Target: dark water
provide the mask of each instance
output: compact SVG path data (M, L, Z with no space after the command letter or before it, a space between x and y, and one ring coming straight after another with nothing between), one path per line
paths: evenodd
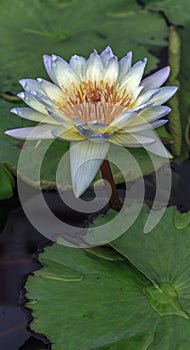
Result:
M25 294L24 284L28 275L41 267L37 259L38 253L43 250L43 247L51 243L48 239L37 232L27 219L22 209L17 194L11 200L0 201L0 302L0 350L36 350L51 349L51 346L43 335L38 335L31 332L29 328L31 317L29 310L24 307L25 299ZM189 181L190 167L190 161L188 160L181 165L172 164L173 174L173 186L169 205L175 205L183 212L190 209L190 185ZM64 207L61 200L56 192L45 192L45 196L49 206L54 211L57 216L65 221L66 217L73 220L73 213L71 212L69 217L68 208ZM146 199L149 204L154 197L154 188L150 184L153 178L149 175L146 188ZM74 220L73 224L80 225L86 220L85 216L78 215L74 212ZM122 185L120 192L122 195Z
M1 210L4 214L4 217L9 216L4 224L4 227L0 236L0 320L0 350L15 350L20 349L24 350L35 349L48 349L44 342L35 338L28 329L28 324L31 319L30 313L22 306L25 300L24 295L24 282L28 273L40 268L40 265L35 257L34 252L40 249L40 246L48 243L47 239L38 233L31 225L26 218L21 208L18 207L18 201L14 199L11 200L3 201L0 206Z
M43 335L36 335L29 330L29 324L32 319L29 310L24 307L25 300L25 292L24 285L28 275L41 267L37 259L38 254L42 251L44 247L52 242L39 233L30 223L24 213L19 201L18 195L15 195L13 199L0 201L0 293L0 350L36 350L51 349L51 346ZM82 215L69 209L62 201L56 191L44 191L44 197L49 207L55 214L59 218L65 222L70 223L75 226L84 226L87 219L86 215ZM29 188L30 195L35 196L35 190L26 186L26 192ZM93 198L93 191L87 194L87 197ZM108 209L108 206L103 209L103 212ZM38 213L40 216L40 207Z

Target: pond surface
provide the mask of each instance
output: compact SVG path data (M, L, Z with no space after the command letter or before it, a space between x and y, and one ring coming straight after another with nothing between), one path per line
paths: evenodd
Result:
M29 324L32 318L29 310L24 307L25 300L25 292L24 285L28 274L40 268L41 266L37 259L38 254L42 251L44 246L52 243L48 239L35 230L26 217L20 205L19 199L16 194L11 200L5 200L0 202L0 227L1 231L0 238L0 278L1 282L0 295L0 348L3 350L36 350L51 349L51 346L43 335L35 334L29 330ZM175 205L183 212L190 209L190 188L189 183L190 161L186 160L180 165L172 164L173 186L169 205ZM46 191L44 195L49 206L59 218L65 221L71 221L75 225L81 225L87 217L71 213L70 214L55 191ZM150 184L151 176L145 178L146 184L146 201L150 203L154 195L154 189ZM122 197L124 192L121 185L120 193ZM104 210L108 210L107 206Z

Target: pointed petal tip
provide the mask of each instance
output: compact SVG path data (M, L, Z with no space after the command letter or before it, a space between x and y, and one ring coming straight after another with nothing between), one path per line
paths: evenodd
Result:
M171 68L170 70L170 66L166 66L162 69L166 70L164 71L168 73L168 75L169 75Z
M174 94L178 89L178 87L177 86L173 86Z
M113 55L113 53L112 49L110 45L109 45L105 48L104 52L106 52L112 55Z
M54 62L58 60L58 56L54 54L53 53L51 57L52 61L53 62Z
M12 108L11 107L10 112L15 114L18 115L18 110L15 106L14 108Z
M46 59L48 58L49 60L50 56L50 55L45 54L44 53L43 58Z
M20 137L14 135L14 133L15 129L9 129L11 130L6 130L4 133L5 135L18 138Z
M26 86L26 79L20 79L19 82L19 83L24 89Z
M25 93L23 92L21 92L17 94L18 97L23 100L25 99Z
M44 64L46 65L46 63L50 61L51 57L50 55L44 54L43 57Z
M143 61L144 65L148 64L147 63L147 58L144 58Z
M172 110L169 106L165 106L167 107L165 114L165 115L169 114Z

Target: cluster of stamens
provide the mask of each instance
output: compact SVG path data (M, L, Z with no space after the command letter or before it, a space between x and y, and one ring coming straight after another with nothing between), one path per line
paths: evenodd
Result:
M67 96L67 100L62 104L60 109L62 109L69 117L73 117L82 119L84 123L88 124L91 121L95 121L109 125L114 119L118 115L129 107L132 99L127 93L126 89L120 91L118 86L115 84L110 84L106 81L101 80L99 81L83 81L79 84L72 87L72 89L64 89L64 95Z

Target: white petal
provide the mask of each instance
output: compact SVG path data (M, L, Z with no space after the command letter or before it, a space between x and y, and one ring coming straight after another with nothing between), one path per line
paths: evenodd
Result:
M112 50L110 46L107 46L105 50L103 51L102 52L100 55L103 65L106 66L109 59L114 56Z
M168 86L160 88L158 94L157 94L150 99L149 102L153 102L154 105L160 105L164 103L168 100L174 95L178 88L174 86Z
M157 128L162 126L166 124L168 121L169 120L161 119L163 120L158 120L152 123L151 122L151 126L154 128Z
M128 54L119 61L119 74L118 81L121 81L126 74L127 74L131 67L132 61L132 53L131 50Z
M52 112L47 109L47 111L50 116L50 117L54 122L54 124L60 124L64 126L64 127L70 129L68 128L74 127L72 126L76 124L74 120L71 118L67 116L61 111L55 111L55 113Z
M158 136L156 132L153 131L155 130L145 130L144 132L143 130L143 135L149 137L153 136L156 142L150 145L145 145L143 146L147 151L155 154L161 157L168 158L172 158L171 154L169 152L164 146L162 142Z
M120 86L122 87L120 88L126 87L129 91L136 87L138 87L141 81L144 71L145 66L147 61L147 59L142 60L144 61L140 61L135 64L124 77L121 81Z
M42 113L47 114L46 107L40 102L38 100L35 95L28 92L22 92L18 94L18 98L19 97L27 104L34 109Z
M52 131L53 136L57 139L64 141L82 141L86 139L86 137L82 136L76 128L70 125L70 127L66 129L61 128L57 128Z
M138 125L138 124L135 126L129 126L125 128L126 132L130 133L134 133L144 130L156 128L161 126L167 123L168 121L169 120L165 120L161 119L163 120L156 120L155 122L151 123L150 123L146 121L143 123Z
M148 122L153 121L162 117L166 115L171 112L171 108L167 106L151 106L144 109L139 113L139 117L140 117L148 121Z
M110 144L107 142L102 143L100 142L83 141L81 142L72 142L70 149L70 161L72 184L74 192L76 197L79 197L89 186L94 179L99 169L109 150Z
M50 82L40 78L37 79L37 80L41 88L42 94L45 93L50 99L55 101L59 101L63 99L63 93L62 91L57 85L53 84Z
M115 118L111 124L110 122L110 127L119 128L117 129L122 129L130 120L135 118L137 117L137 113L132 111L130 112L124 112L120 115L116 117Z
M28 93L36 99L36 101L37 101L43 105L46 111L47 111L47 108L54 111L61 106L61 100L59 104L59 101L54 101L52 100L46 95L39 94L39 93L35 91L30 93ZM29 104L28 101L27 104Z
M170 112L171 110L169 107L165 106L153 106L155 107L150 107L143 110L137 114L135 118L131 118L126 125L123 125L123 129L122 127L123 132L134 132L145 129L153 128L154 125L150 123L164 116Z
M48 123L53 124L60 124L51 117L46 114L41 113L29 107L22 107L20 108L13 108L12 107L11 112L17 115L22 118L38 122Z
M71 57L69 64L70 66L76 74L79 79L82 79L84 77L84 73L85 73L87 59L81 56L75 55Z
M138 87L133 87L132 91L129 92L129 93L131 96L131 104L135 103L135 102L140 94L143 88L142 86L136 86ZM129 87L130 90L131 86L131 84Z
M52 55L52 63L51 67L57 83L61 88L70 88L74 85L78 84L78 80L76 75L72 68L70 67L69 63L60 57L55 55Z
M141 85L143 85L143 92L149 89L152 89L160 87L167 79L169 75L170 71L170 67L168 66L166 66L148 77L142 80Z
M126 133L115 133L109 141L112 143L119 145L121 145L131 147L143 147L146 145L148 145L154 143L155 141L153 137L147 137L143 135Z
M25 91L28 92L36 91L42 93L43 91L38 81L33 79L21 79L19 82Z
M35 127L31 127L21 128L9 130L6 131L5 134L16 138L25 139L37 140L46 139L53 139L54 137L52 134L52 129L57 127L57 125L53 125L45 124L43 125L39 125Z
M135 110L137 106L141 106L141 105L146 103L149 102L150 98L151 98L159 92L159 89L151 89L145 92L144 93L144 89L142 89L142 91L139 95L135 102L133 103L135 104L131 107L133 107Z
M119 71L118 60L116 56L112 56L114 57L110 58L105 68L104 73L104 80L111 82L109 83L114 83L117 79Z
M49 76L54 83L56 83L56 80L54 74L52 70L52 66L51 63L52 61L51 56L47 55L44 55L43 57L44 65Z
M91 54L87 62L86 70L85 74L87 82L88 81L98 81L102 79L103 77L103 66L102 61L100 57L95 50L94 53Z

